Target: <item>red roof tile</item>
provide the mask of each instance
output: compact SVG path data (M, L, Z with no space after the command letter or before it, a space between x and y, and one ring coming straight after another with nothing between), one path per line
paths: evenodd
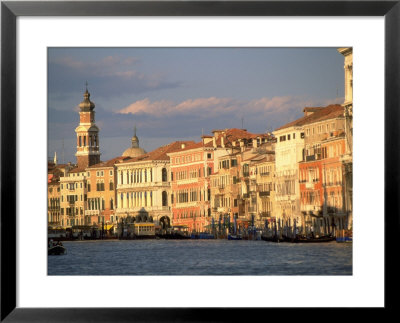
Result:
M111 167L115 165L117 163L131 158L129 157L120 156L116 157L107 161L98 163L94 165L87 167L87 169L104 168Z
M332 119L341 116L343 116L344 110L342 106L337 104L334 104L318 110L313 113L312 114L298 119L288 123L283 126L280 127L275 130L276 131L287 128L297 126L301 126L314 123L315 122Z

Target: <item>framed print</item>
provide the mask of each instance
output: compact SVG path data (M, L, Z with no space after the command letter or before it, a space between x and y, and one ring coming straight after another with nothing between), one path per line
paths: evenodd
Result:
M268 318L272 310L294 318L299 314L286 308L373 308L389 310L395 305L391 293L399 279L390 271L390 250L398 230L397 216L398 178L399 37L399 1L73 1L3 1L1 7L2 22L1 175L1 319L7 322L26 321L233 321L239 312ZM353 129L353 88L356 109ZM47 183L43 172L47 163ZM206 249L210 257L201 258Z

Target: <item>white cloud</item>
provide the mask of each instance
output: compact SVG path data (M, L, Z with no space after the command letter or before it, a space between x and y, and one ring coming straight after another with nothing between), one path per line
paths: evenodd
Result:
M155 101L151 102L148 98L134 102L118 111L118 113L125 114L132 114L143 113L159 117L188 114L195 116L214 117L226 115L245 115L249 117L256 117L276 115L289 115L300 111L307 106L325 106L330 104L343 102L343 98L332 100L317 100L305 97L289 96L283 96L281 97L274 97L270 98L266 97L249 101L242 101L229 98L219 98L215 97L191 99L176 103L165 100Z

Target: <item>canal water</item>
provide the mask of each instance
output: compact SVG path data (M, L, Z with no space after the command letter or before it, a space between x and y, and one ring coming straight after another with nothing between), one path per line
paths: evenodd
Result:
M332 242L315 244L311 243L278 243L261 241L199 240L109 240L107 241L86 241L62 242L67 249L67 254L60 256L48 256L48 275L352 275L352 243L340 243Z

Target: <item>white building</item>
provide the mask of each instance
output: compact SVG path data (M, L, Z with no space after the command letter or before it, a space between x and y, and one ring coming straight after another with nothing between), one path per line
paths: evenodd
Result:
M305 107L305 117L294 121L283 126L277 129L273 132L277 140L275 148L275 189L276 207L275 214L277 219L290 220L291 221L296 220L298 224L301 222L300 211L299 167L298 163L303 160L304 142L304 130L302 126L302 122L306 117L308 112Z
M167 154L180 148L183 142L174 142L150 152L137 157L126 160L116 164L117 174L117 205L116 214L118 218L135 217L138 215L140 210L144 209L153 220L155 224L163 227L171 224L171 190L170 159Z

